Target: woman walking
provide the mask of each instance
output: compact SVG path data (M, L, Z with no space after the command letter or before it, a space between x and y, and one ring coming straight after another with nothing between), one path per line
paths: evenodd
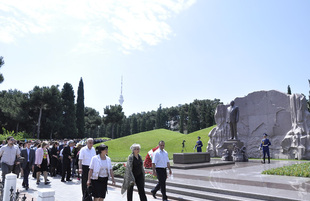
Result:
M145 184L145 174L143 166L143 162L141 157L139 153L141 148L139 144L133 144L130 148L132 152L129 156L127 162L126 169L124 177L123 185L122 186L121 193L123 194L127 191L127 201L132 201L132 197L134 184L138 185L137 186L140 199L140 201L147 201L144 188Z
M53 145L50 152L51 157L50 172L52 177L56 176L56 169L58 164L58 160L59 152L58 147L59 145L57 141L56 140L53 144Z
M108 146L101 144L101 145L97 147L97 153L98 155L92 157L89 168L89 171L87 185L88 186L92 185L92 194L94 198L94 201L103 201L106 195L107 189L107 183L109 176L112 178L112 185L115 185L115 183L113 171L111 163L111 159L107 156L108 152Z
M38 184L40 183L40 174L43 173L44 177L45 185L49 184L50 183L47 179L47 171L49 163L50 163L49 156L47 148L48 144L47 142L42 142L41 147L36 150L35 155L35 163L38 168L36 175L37 182L35 183Z

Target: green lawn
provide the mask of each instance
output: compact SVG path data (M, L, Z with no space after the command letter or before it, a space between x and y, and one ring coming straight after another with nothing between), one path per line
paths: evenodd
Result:
M182 149L182 144L183 140L186 140L185 144L187 150L184 152L192 152L197 140L197 136L200 136L204 146L201 150L206 151L207 144L209 139L208 135L211 130L215 126L197 131L187 135L172 131L164 129L159 129L140 133L120 138L105 142L105 144L109 146L109 156L112 161L118 162L122 161L126 161L128 156L131 152L130 147L133 143L137 143L141 145L141 149L140 154L144 160L145 156L147 155L148 151L157 146L160 140L165 140L166 144L165 150L169 153L169 158L172 159L174 153L180 153Z

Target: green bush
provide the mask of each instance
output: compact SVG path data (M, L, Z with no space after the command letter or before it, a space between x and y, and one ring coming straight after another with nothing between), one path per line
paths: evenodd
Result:
M275 175L291 176L302 177L310 177L310 162L306 163L296 164L293 165L276 168L271 169L263 171L262 174Z
M12 136L15 138L13 139L19 140L23 140L31 138L30 135L25 132L20 132L16 133L13 131L9 131L2 127L3 134L1 135L0 136L0 140L2 141L7 139L7 137Z

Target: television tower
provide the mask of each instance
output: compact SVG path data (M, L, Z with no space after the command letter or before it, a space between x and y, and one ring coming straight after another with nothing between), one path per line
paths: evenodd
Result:
M121 94L119 100L120 105L122 106L122 105L124 101L123 95L122 94L123 80L123 75L121 78Z

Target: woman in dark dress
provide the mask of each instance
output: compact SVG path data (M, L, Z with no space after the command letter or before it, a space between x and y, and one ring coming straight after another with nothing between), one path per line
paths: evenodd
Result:
M58 163L59 150L58 149L59 144L56 140L53 144L53 145L50 152L51 160L50 168L51 166L50 172L52 177L56 176L56 170Z
M127 162L126 169L124 177L123 185L122 186L121 193L123 194L127 191L127 199L128 201L132 201L132 197L134 184L138 185L137 186L140 199L140 201L147 201L147 198L146 198L144 186L145 186L145 174L143 166L143 162L141 157L139 154L141 148L139 144L133 144L130 148L132 152L133 153L129 155Z

